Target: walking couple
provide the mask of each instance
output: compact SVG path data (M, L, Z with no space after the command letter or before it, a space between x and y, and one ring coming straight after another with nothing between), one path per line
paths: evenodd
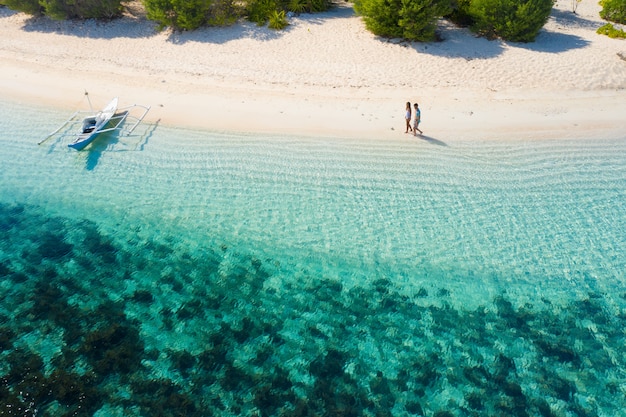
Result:
M424 133L419 129L419 125L421 120L421 112L418 103L414 103L413 126L411 126L412 112L411 107L411 103L407 101L406 106L406 112L405 116L406 124L406 128L405 133L412 131L414 135L417 135L418 130L420 135Z

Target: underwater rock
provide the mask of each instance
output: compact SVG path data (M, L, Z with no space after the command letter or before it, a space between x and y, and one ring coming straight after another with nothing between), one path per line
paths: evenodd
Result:
M373 288L375 292L384 295L390 294L390 292L391 282L387 279L378 279L373 282Z
M16 336L13 330L8 327L2 326L0 329L0 354L4 351L12 348L13 342Z
M415 401L409 401L405 406L406 411L413 415L423 416L424 414L423 410L419 402Z
M343 353L334 349L330 349L325 356L321 356L312 361L309 368L309 372L313 375L319 378L328 379L340 377L343 375L345 363L348 357Z
M226 363L224 366L224 377L220 381L221 386L225 389L229 391L239 390L248 391L254 387L256 382L252 376L239 367L235 366L231 363Z
M254 387L254 404L266 415L274 415L282 407L288 404L292 404L295 400L295 396L291 390L292 384L288 377L287 373L277 368L276 372L272 372L269 379L269 383L258 385Z
M5 416L9 416L13 415L23 417L36 417L38 413L36 409L33 409L29 402L13 391L8 388L3 381L0 380L0 415Z
M558 417L552 411L548 403L545 399L541 398L537 400L537 408L539 412L542 417Z
M131 382L131 388L133 392L133 404L138 405L142 411L142 415L160 417L176 417L180 416L201 417L205 415L190 397L180 386L167 379L150 380L136 379Z
M244 343L247 339L254 338L260 335L262 332L258 325L255 324L253 320L249 317L244 317L241 321L241 329L231 329L233 335L235 339L238 343Z
M50 390L55 400L64 405L82 409L84 413L87 410L93 410L97 409L104 399L98 393L94 387L94 380L88 375L82 376L59 369L55 369L49 378L49 382Z
M416 297L420 298L424 298L428 297L428 291L424 288L423 287L419 289L416 295Z
M117 260L117 254L118 250L109 239L100 235L96 230L96 236L90 236L84 239L84 247L90 254L89 258L97 258L104 264L115 264Z
M188 377L190 370L196 363L196 358L190 353L186 351L170 351L169 354L172 363L172 367L180 372L184 377Z
M470 408L474 410L480 411L484 409L484 404L482 395L476 392L472 392L465 394L464 398Z
M21 348L10 352L6 359L9 366L9 373L4 378L8 384L14 384L20 381L27 375L33 373L41 373L43 370L43 361L40 356Z
M423 387L428 387L435 383L439 375L436 368L440 362L439 358L434 354L432 354L427 357L422 357L419 362L414 363L409 372L414 381Z
M575 308L582 313L581 316L589 319L595 323L599 325L606 325L609 320L607 315L604 310L601 298L597 295L593 294L589 294L589 298L579 301L574 303Z
M463 370L463 374L466 379L474 386L480 388L484 388L488 386L491 377L488 371L482 366L477 366L473 367L465 367Z
M395 400L391 390L389 386L388 380L386 379L381 371L378 371L376 377L370 380L369 384L371 392L374 396L375 403L382 409L390 410L394 407Z
M15 227L19 225L22 220L23 214L25 209L24 206L16 205L0 204L0 239L7 238L9 231Z
M382 396L386 396L391 395L391 391L387 379L383 375L382 371L378 371L376 377L371 380L369 384L371 390L373 394Z
M213 334L208 341L210 348L204 351L198 355L198 364L201 370L206 371L213 371L220 367L226 363L226 357L230 347L225 338L218 334Z
M13 271L8 261L4 261L0 262L0 280L11 275Z
M76 336L80 328L79 322L82 316L79 310L74 306L68 305L64 292L57 286L55 282L42 279L36 283L31 295L32 306L31 311L34 316L43 320L50 320L56 325L66 329L71 329L69 336Z
M508 327L517 330L527 331L529 322L535 317L527 311L522 309L516 311L510 301L502 296L499 296L494 299L494 303L497 308L499 317L502 318Z
M514 361L510 358L501 353L497 355L496 360L494 364L494 372L491 372L496 380L503 380L511 374L516 374L516 369Z
M64 241L64 237L51 232L44 232L38 239L39 245L37 250L42 259L59 260L72 252L74 246Z
M202 300L198 298L196 298L185 303L176 313L177 318L181 320L185 320L202 315L204 311L204 306Z
M440 288L437 293L437 296L440 297L448 297L450 296L450 292L448 289L444 288Z
M574 383L556 375L551 375L547 381L547 385L549 389L555 396L557 398L564 401L570 401L572 397L576 392L576 388Z
M103 328L86 334L80 352L87 357L98 375L102 376L112 373L118 373L125 374L136 370L141 367L141 361L144 348L137 329L126 324L112 323Z
M578 355L575 350L567 346L563 345L563 341L559 341L546 337L534 341L535 345L542 351L545 356L552 357L563 363L572 363L576 365L580 364L580 360Z
M148 304L153 302L154 298L151 292L146 290L136 290L133 294L131 300L135 302Z

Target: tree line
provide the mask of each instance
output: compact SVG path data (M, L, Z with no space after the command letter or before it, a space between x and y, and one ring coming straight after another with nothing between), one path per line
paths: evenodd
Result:
M379 36L401 38L413 41L432 41L437 39L437 21L444 17L459 25L468 27L479 35L489 38L499 38L510 41L532 42L549 18L555 0L353 0L356 13L361 15L368 30ZM158 23L160 29L168 27L178 31L196 29L203 26L222 26L232 24L243 17L260 25L267 25L274 29L282 29L288 25L287 13L312 13L326 11L333 5L332 0L142 0L148 18ZM1 5L36 16L46 15L54 19L111 19L119 17L124 13L123 0L0 0ZM618 23L626 23L626 0L600 0L602 18Z

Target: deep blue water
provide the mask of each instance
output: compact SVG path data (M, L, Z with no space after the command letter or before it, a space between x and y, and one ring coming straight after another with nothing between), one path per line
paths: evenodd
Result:
M36 144L68 116L55 111L0 102L0 407L0 415L91 416L392 415L461 416L625 416L626 397L626 140L529 142L521 140L443 142L434 137L380 141L219 134L144 124L131 137L105 136L81 153L67 148L68 139L53 138L40 146Z

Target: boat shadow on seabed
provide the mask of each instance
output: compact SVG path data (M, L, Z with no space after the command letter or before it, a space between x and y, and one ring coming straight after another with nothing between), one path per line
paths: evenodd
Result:
M155 122L146 124L142 132L128 136L124 135L120 135L118 131L113 131L102 134L80 154L85 156L85 167L88 171L92 171L97 165L102 156L107 153L143 151L157 127L160 121L160 119Z

